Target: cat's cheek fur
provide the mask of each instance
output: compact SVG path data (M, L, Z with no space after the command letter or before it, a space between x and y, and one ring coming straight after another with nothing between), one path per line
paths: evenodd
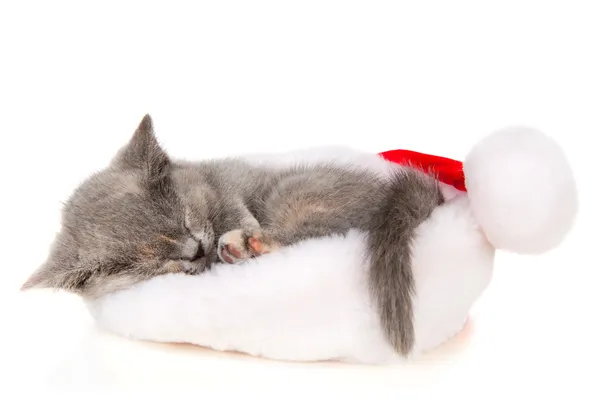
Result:
M103 328L128 337L164 342L186 342L221 350L236 351L275 359L298 361L339 360L348 362L380 364L402 362L385 339L367 287L368 264L364 260L365 248L364 235L352 230L348 236L311 240L249 261L244 265L221 265L199 276L170 275L158 277L118 293L111 294L88 304L91 313ZM461 330L467 318L471 306L487 286L491 278L494 250L487 243L468 210L468 198L458 196L434 211L429 219L420 225L413 246L413 270L415 282L414 312L415 344L412 354L417 355L441 344Z

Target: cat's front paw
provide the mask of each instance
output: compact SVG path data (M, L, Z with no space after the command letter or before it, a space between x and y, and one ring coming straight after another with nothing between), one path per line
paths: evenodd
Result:
M218 255L221 261L230 264L238 264L250 258L269 253L277 248L274 242L266 237L262 231L258 230L251 231L242 229L229 231L220 237L218 244Z

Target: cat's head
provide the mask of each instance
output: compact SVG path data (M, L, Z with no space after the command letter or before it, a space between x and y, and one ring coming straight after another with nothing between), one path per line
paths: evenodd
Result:
M25 282L22 289L37 288L61 289L88 297L93 297L124 288L154 276L175 272L199 273L209 266L216 258L214 254L214 232L203 203L190 201L179 193L173 180L172 171L175 167L164 150L160 147L155 137L151 117L146 115L128 143L118 153L107 168L91 176L76 189L64 206L61 229L54 241L48 259Z

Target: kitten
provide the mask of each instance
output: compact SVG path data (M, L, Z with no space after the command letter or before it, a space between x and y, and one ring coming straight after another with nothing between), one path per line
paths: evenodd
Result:
M159 145L154 134L151 118L146 115L130 140L117 154L106 169L93 175L75 190L63 208L61 232L57 235L47 261L24 283L23 288L51 288L62 289L91 298L126 288L155 276L172 273L198 274L218 262L235 264L309 238L345 233L354 228L366 232L372 296L380 314L383 328L393 346L402 354L408 353L414 342L411 295L413 291L410 248L415 229L444 200L434 179L418 171L397 167L391 179L384 179L366 170L325 164L274 169L256 166L234 158L193 163L172 160Z

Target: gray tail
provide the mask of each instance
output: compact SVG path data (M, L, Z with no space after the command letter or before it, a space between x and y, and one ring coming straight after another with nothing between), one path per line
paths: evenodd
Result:
M368 252L370 259L369 282L372 296L377 308L384 333L391 344L398 353L405 356L409 354L414 345L415 340L412 297L414 293L414 282L411 263L411 247L416 228L430 216L435 207L443 203L443 197L435 179L419 171L407 168L396 172L389 183L383 188L382 203L374 217L368 233Z

